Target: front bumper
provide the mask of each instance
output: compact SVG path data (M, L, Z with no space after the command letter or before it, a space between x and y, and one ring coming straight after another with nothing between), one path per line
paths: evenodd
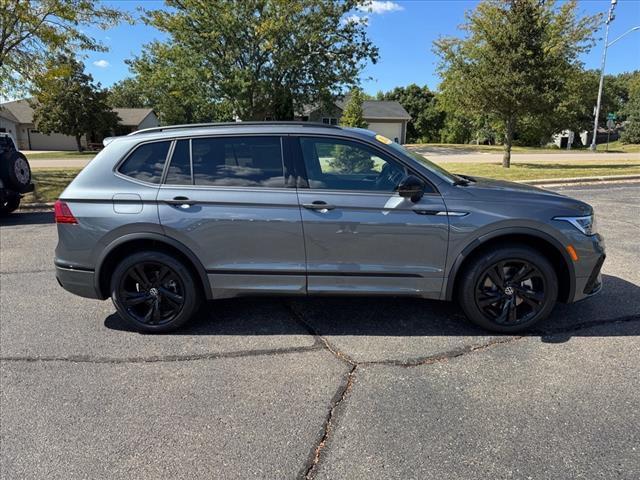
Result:
M59 284L66 290L76 295L87 298L100 299L101 297L95 289L95 272L91 270L86 270L56 265L56 278Z
M582 300L598 293L602 290L603 284L601 270L606 258L604 241L600 235L595 235L586 239L579 243L574 243L580 259L574 265L576 274L575 281L575 289L573 297L570 301L574 302Z

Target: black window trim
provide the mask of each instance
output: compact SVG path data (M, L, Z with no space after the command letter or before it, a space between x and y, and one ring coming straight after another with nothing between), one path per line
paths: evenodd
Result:
M319 192L335 192L354 193L366 195L382 195L387 196L398 193L375 190L368 191L364 190L337 189L323 188L310 188L308 176L300 142L300 138L311 138L340 140L344 142L349 142L358 143L372 149L381 154L381 158L388 157L399 163L407 169L408 174L417 176L433 191L425 191L423 195L434 195L441 196L439 191L432 181L427 178L421 173L417 171L403 159L396 155L381 148L373 143L356 138L336 135L302 134L295 133L288 136L292 139L295 139L291 154L295 156L294 163L297 175L299 170L300 174L306 185L297 187L306 190L311 190Z

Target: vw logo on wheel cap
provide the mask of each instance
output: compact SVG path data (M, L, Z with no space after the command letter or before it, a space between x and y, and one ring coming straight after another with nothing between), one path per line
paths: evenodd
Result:
M514 290L513 287L509 286L507 286L504 291L505 294L509 296L512 296L514 294Z

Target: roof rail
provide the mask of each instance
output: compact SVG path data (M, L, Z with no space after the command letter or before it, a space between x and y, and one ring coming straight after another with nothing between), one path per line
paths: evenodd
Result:
M129 136L146 133L150 133L177 130L182 130L213 127L240 127L256 125L263 126L273 125L274 126L293 126L330 128L339 129L339 126L317 122L301 121L242 121L238 122L230 122L208 123L189 124L154 127L134 131L128 134Z

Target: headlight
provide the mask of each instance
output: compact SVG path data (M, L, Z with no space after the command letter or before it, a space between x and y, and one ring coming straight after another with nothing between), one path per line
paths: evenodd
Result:
M554 217L554 220L558 220L565 221L570 223L584 234L589 236L597 234L597 228L595 220L595 214L586 216L568 217Z

